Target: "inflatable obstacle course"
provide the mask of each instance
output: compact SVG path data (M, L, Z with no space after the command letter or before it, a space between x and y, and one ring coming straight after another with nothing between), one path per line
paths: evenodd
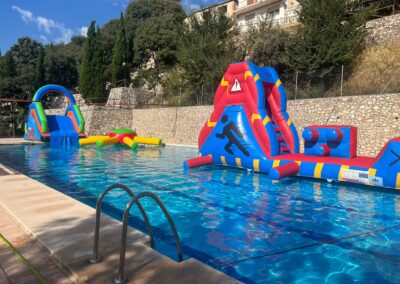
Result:
M79 145L81 146L95 144L99 147L110 145L119 144L124 144L133 149L137 148L138 144L157 145L162 145L162 140L158 138L153 138L143 137L137 136L136 132L132 130L123 128L121 129L115 129L110 132L107 136L93 136L79 140Z
M351 126L341 125L318 125L306 127L302 134L304 141L305 154L299 152L299 138L295 127L286 110L286 96L284 88L275 70L269 67L259 67L250 62L244 62L230 65L222 79L216 92L214 100L214 109L210 117L203 127L198 138L199 157L185 161L183 166L187 169L212 164L248 169L256 171L269 173L272 178L279 179L296 175L300 176L358 183L376 186L400 189L400 138L391 139L376 157L367 157L357 156L357 129Z
M63 145L77 145L79 138L86 137L85 131L85 121L81 113L79 106L77 105L73 96L66 88L58 85L46 85L38 90L35 94L29 107L27 121L25 128L25 133L24 138L27 140L32 140L50 142L50 144L54 146ZM41 101L45 95L50 93L56 93L64 95L68 101L68 107L67 107L64 115L46 115Z

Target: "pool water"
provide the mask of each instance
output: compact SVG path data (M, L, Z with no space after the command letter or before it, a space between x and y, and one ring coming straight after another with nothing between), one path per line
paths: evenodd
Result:
M290 178L276 183L265 174L259 174L236 169L214 166L183 172L182 161L197 155L196 148L168 146L164 148L141 149L136 153L126 147L118 146L107 147L100 150L94 147L64 149L52 148L46 145L13 145L0 147L0 162L55 189L94 207L96 198L107 186L117 183L125 184L138 193L144 191L151 191L157 194L169 210L179 232L185 258L193 257L245 283L400 283L398 268L400 264L400 196L393 191L384 190L306 179ZM152 201L143 199L143 204L149 214L155 232L157 250L177 260L175 244L167 221ZM104 210L113 217L120 218L128 198L122 191L113 191L105 200ZM144 231L144 224L136 207L132 212L131 225Z

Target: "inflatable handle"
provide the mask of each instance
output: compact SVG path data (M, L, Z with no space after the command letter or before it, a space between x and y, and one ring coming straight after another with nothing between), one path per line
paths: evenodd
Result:
M292 176L298 173L300 169L300 166L295 162L290 162L290 163L276 167L270 170L269 173L270 177L275 180L277 180L290 176Z
M96 143L97 147L102 147L108 145L117 144L118 142L118 138L114 137L107 137L107 138L102 140L98 140Z
M329 156L330 152L330 148L329 146L325 144L320 144L322 145L318 145L314 150L315 155L320 156Z
M128 137L124 137L123 139L123 143L130 147L130 148L135 149L136 149L138 145L139 144L135 142L134 139L132 139Z
M329 129L326 133L326 137L328 142L339 142L343 137L343 131L340 129Z
M314 129L312 129L308 128L303 131L302 136L303 137L305 141L309 142L313 142L318 140L319 136L319 134L318 130Z
M191 159L185 161L183 165L184 167L184 169L194 168L203 166L213 164L213 160L212 156L202 156L204 157L200 157Z
M97 142L98 141L108 139L110 138L107 136L89 136L91 137L81 139L79 140L79 144L80 146L96 144Z
M161 145L162 144L162 140L159 138L150 138L135 136L134 138L134 142L141 144L157 145Z

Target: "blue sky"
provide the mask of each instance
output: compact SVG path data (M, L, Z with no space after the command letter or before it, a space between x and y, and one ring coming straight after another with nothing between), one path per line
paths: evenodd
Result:
M0 49L3 55L21 36L29 36L44 44L52 42L69 42L70 38L75 35L84 34L91 20L96 20L97 24L101 26L108 22L111 19L119 17L120 12L124 10L130 0L0 0ZM222 1L220 0L182 0L182 4L186 11L189 2L192 10Z

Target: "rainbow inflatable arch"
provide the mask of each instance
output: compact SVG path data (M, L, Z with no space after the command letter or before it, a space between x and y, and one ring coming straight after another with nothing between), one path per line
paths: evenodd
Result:
M79 107L70 91L63 87L58 85L47 85L40 88L35 94L30 105L26 124L25 125L25 133L24 138L27 140L33 140L50 142L53 145L77 145L79 138L86 137L85 130L85 121ZM42 102L43 97L50 93L55 93L63 95L67 99L68 105L65 111L64 115L46 115Z
M396 138L389 141L376 157L369 157L357 156L357 128L347 125L314 125L306 127L302 134L304 141L304 153L299 153L299 137L296 129L286 110L287 103L285 90L275 70L269 67L259 67L249 61L230 65L219 85L214 100L214 109L210 117L201 130L198 141L199 157L185 161L183 166L187 169L212 164L241 168L268 173L274 179L280 179L290 176L299 176L358 183L368 185L400 189L400 138Z

